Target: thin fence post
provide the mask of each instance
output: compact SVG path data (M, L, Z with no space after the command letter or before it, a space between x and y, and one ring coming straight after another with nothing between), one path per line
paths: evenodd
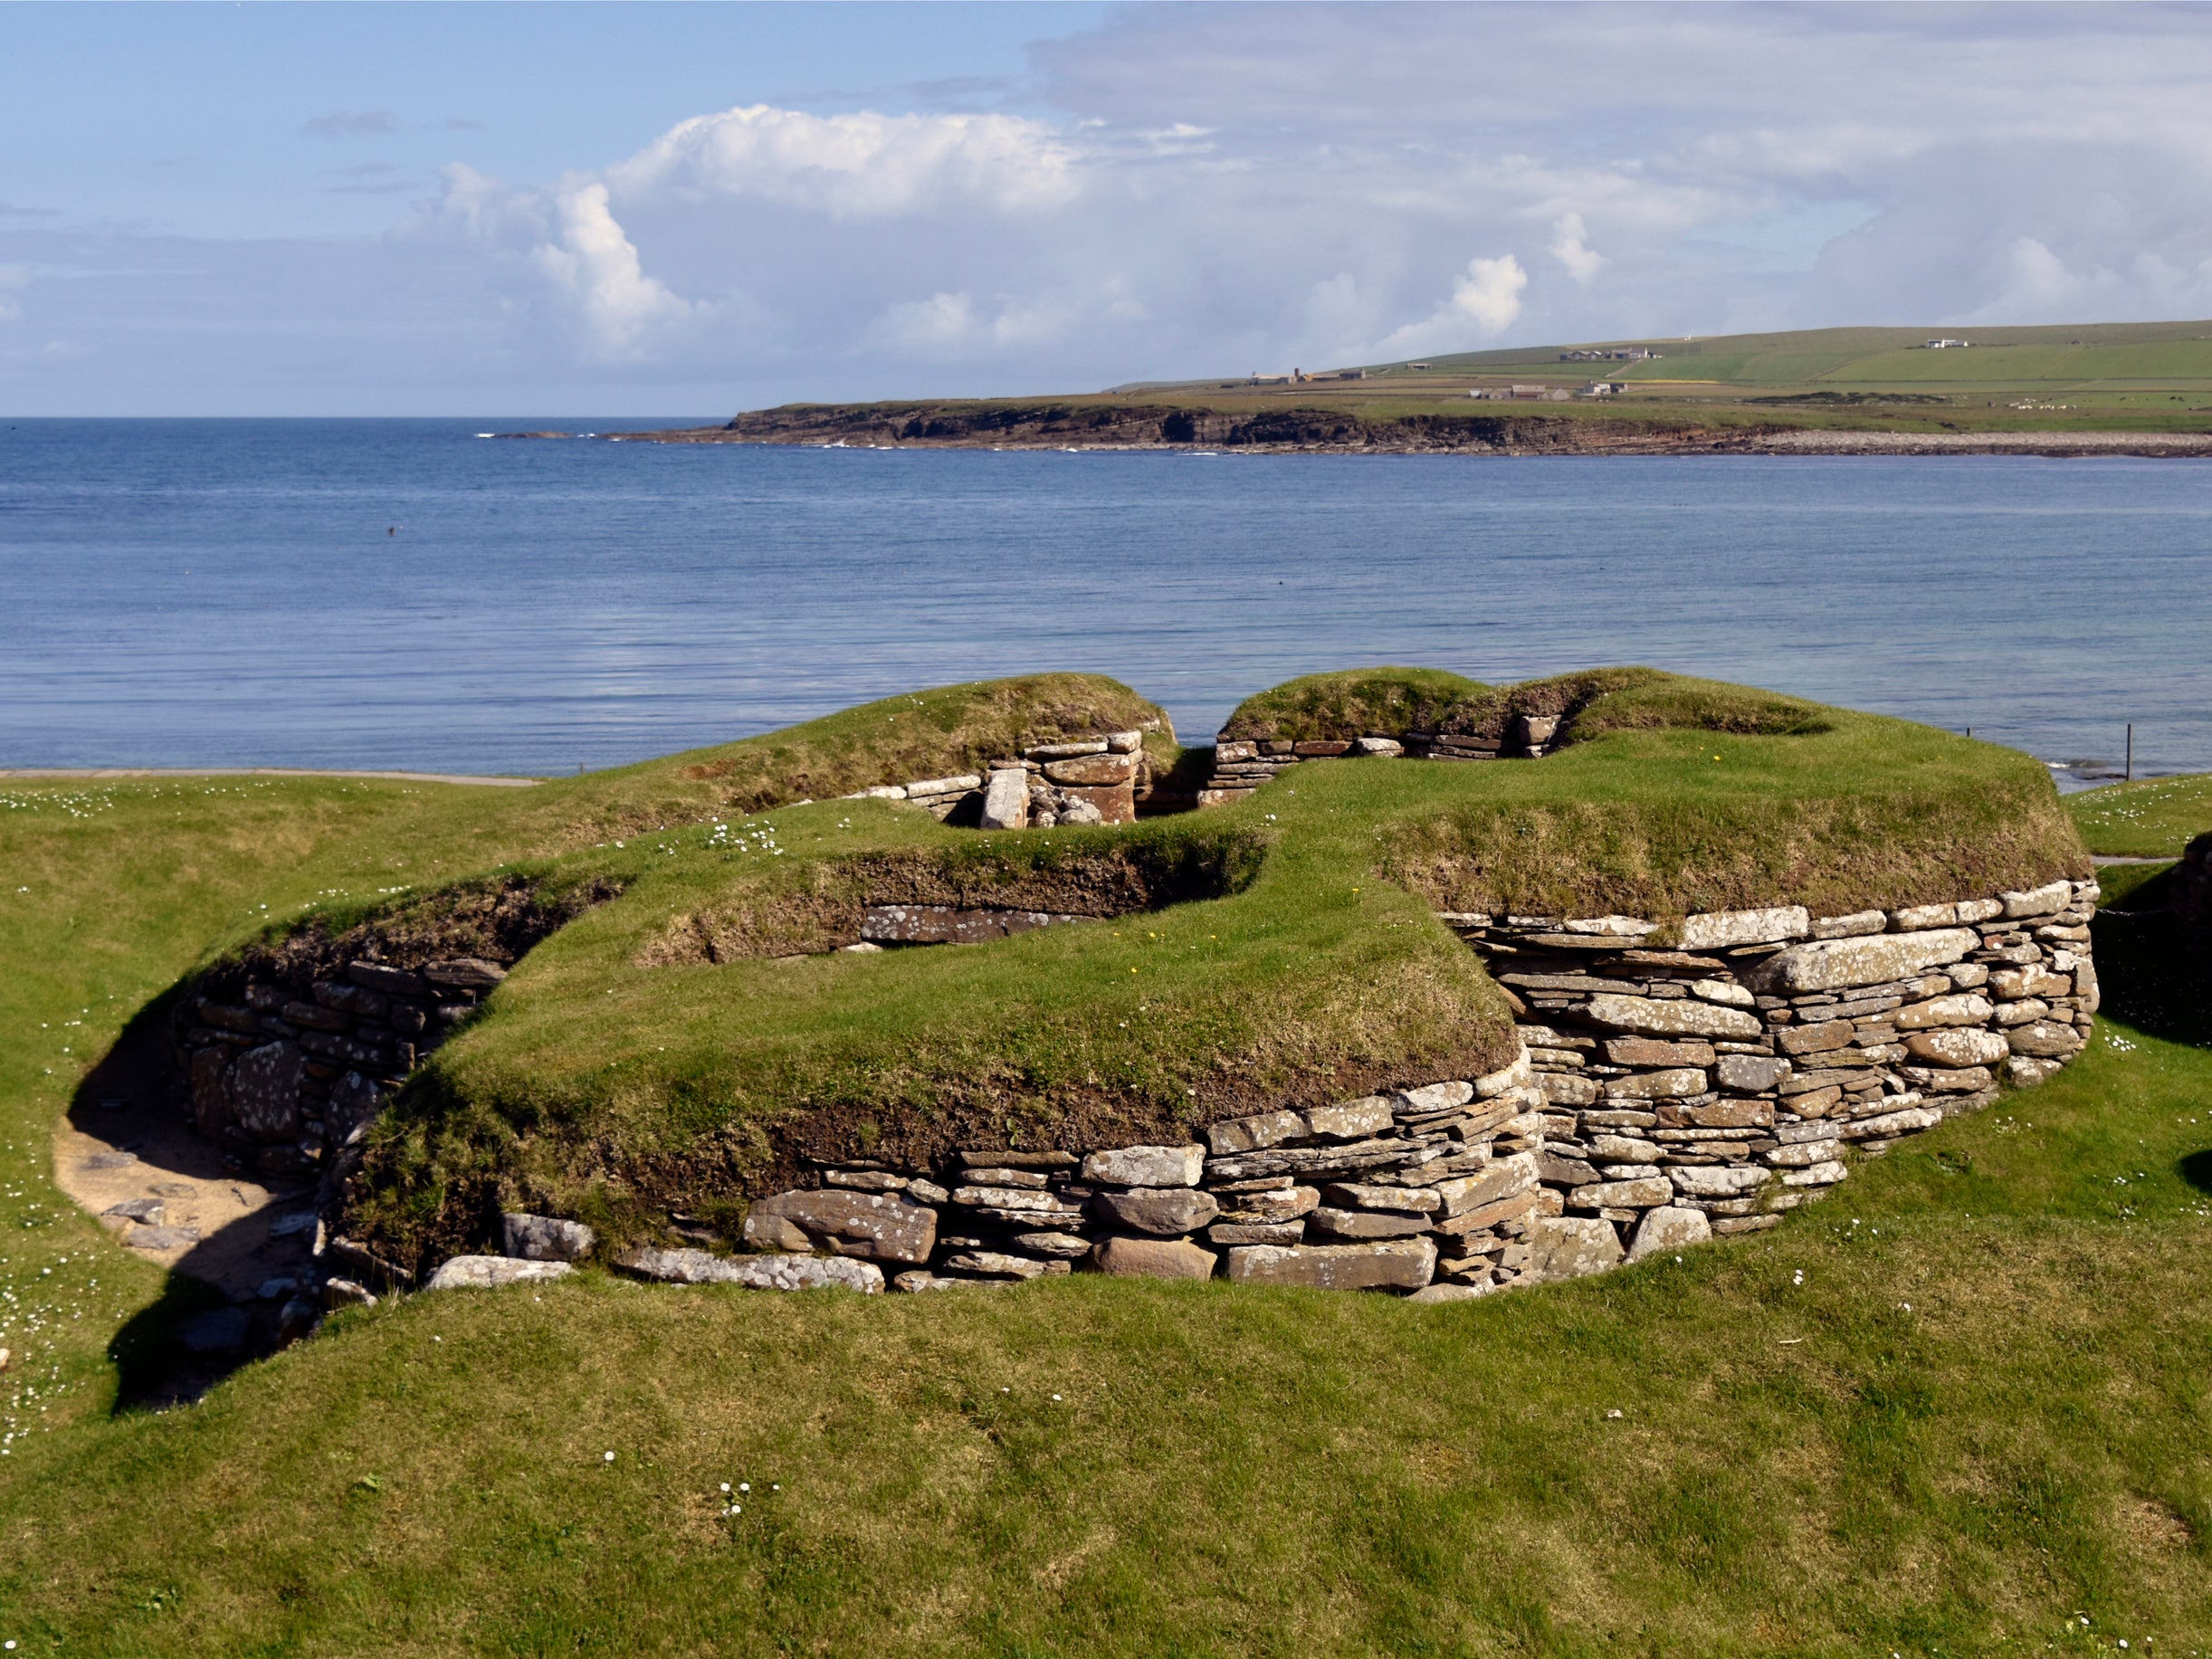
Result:
M2126 742L2125 781L2131 782L2133 771L2133 727L2131 722L2126 726Z

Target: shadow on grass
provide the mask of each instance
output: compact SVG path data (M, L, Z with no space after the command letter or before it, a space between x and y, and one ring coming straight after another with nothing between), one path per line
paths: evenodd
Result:
M310 1240L301 1233L275 1237L271 1227L281 1206L307 1195L281 1192L244 1171L196 1132L176 1100L167 1036L175 988L140 1007L79 1086L67 1114L68 1135L57 1142L57 1175L69 1197L94 1215L133 1200L161 1205L150 1225L112 1223L119 1245L168 1266L160 1297L132 1317L109 1346L118 1374L117 1412L158 1407L193 1399L224 1376L276 1349L281 1296L262 1297L257 1288L272 1278L290 1287L305 1268ZM170 1234L149 1245L136 1242Z
M2200 1046L2212 1046L2212 964L2192 947L2181 920L2165 909L2135 908L2132 895L2120 906L2099 911L2093 926L2097 976L2102 990L2102 1012L2158 1038Z
M2182 1178L2201 1193L2212 1195L2212 1150L2200 1150L2187 1155L2179 1160L2176 1167Z

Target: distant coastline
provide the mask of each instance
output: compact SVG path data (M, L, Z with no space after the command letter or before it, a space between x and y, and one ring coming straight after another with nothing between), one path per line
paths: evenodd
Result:
M706 444L739 443L856 447L1128 451L1221 450L1256 453L1337 453L1513 456L1692 454L1821 455L2006 454L2183 458L2212 456L2212 432L1938 429L1625 418L1597 415L1414 414L1380 417L1324 407L1217 408L1108 399L800 405L742 414L722 425L599 434L603 441ZM530 432L501 436L551 438L576 434Z

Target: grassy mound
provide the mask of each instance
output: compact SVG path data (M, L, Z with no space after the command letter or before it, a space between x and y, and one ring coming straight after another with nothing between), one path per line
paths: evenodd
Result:
M1247 699L1235 710L1219 735L1232 740L1348 741L1366 735L1402 739L1408 732L1434 730L1447 708L1486 691L1480 683L1444 671L1379 666L1301 676Z
M1215 996L1264 1068L1320 1079L1313 1045L1412 1041L1464 1052L1493 993L1427 913L1443 896L1494 897L1539 841L1562 859L1559 909L1685 907L1705 890L1773 898L1831 851L1854 872L1822 905L1909 901L1954 874L2016 884L2082 855L2032 761L1922 729L1824 709L1827 730L1782 737L1630 726L1531 763L1311 762L1237 807L1124 829L980 838L873 802L788 808L717 833L707 780L671 780L668 763L514 793L296 778L11 787L0 804L0 1344L14 1350L0 1397L0 1632L24 1654L508 1653L1272 1654L1965 1653L2116 1641L2180 1652L2212 1623L2212 1429L2203 1386L2212 1328L2198 1281L2212 1235L2212 1054L2115 1023L2062 1078L1866 1163L1843 1195L1778 1228L1578 1283L1441 1309L1329 1293L1070 1280L906 1301L634 1286L597 1274L519 1292L437 1294L352 1314L182 1412L110 1412L195 1301L57 1193L47 1148L58 1116L100 1111L91 1066L156 995L207 956L366 927L446 945L446 894L492 944L520 912L499 896L620 889L526 954L477 1024L447 1046L389 1155L399 1204L405 1158L509 1149L531 1180L603 1134L672 1170L683 1146L747 1145L720 1087L741 1077L863 1077L927 1037L921 1061L1092 1068L1117 1096L1173 1107ZM941 892L1089 891L1165 906L975 948L792 961L652 959L696 920L752 916L868 863ZM1977 796L2011 801L2012 857L1958 863L1991 825ZM1096 996L1098 1018L1079 1025L1060 978ZM1612 837L1576 842L1558 827L1570 808ZM1902 875L1864 849L1894 835Z
M1173 736L1165 710L1115 681L1098 675L1054 673L963 684L890 698L774 733L657 762L684 777L714 783L719 806L745 814L804 799L829 799L875 785L977 772L991 761L1015 758L1024 748L1108 731L1139 730Z

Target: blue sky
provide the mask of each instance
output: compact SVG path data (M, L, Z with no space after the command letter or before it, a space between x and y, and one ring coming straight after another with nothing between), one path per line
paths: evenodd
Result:
M1670 5L0 5L0 412L10 414L712 414L782 400L1078 389L1129 379L1326 365L1503 343L1869 322L1950 325L2212 314L2212 11L2196 7Z

